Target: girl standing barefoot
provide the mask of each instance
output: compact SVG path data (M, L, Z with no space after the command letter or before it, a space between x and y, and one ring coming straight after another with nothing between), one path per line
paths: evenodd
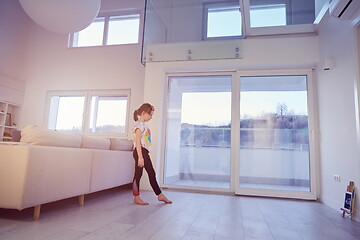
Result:
M148 103L144 103L140 108L134 111L133 117L136 122L135 126L133 130L133 135L134 147L133 156L135 160L135 170L133 182L133 189L134 203L140 205L148 205L149 203L144 201L140 198L139 185L142 176L143 170L144 167L147 172L149 177L149 181L152 188L155 193L158 197L158 200L167 203L172 203L172 201L168 200L162 192L158 184L156 179L156 175L151 161L149 153L151 149L151 133L149 128L146 123L147 122L152 119L152 116L155 109L152 105Z

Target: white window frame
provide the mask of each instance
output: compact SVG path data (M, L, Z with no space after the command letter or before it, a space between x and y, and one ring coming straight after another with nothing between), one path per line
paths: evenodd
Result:
M238 2L234 1L228 1L230 2L216 3L208 3L204 4L203 11L204 20L203 29L203 40L209 40L238 39L244 38L244 28L245 26L243 20L244 20L243 13L241 6L239 6ZM242 27L241 35L237 36L227 36L213 37L209 37L207 36L208 28L208 17L209 9L216 8L225 8L227 7L231 8L235 7L239 8L239 12L240 12L242 17L241 21Z
M81 131L77 133L84 135L102 136L115 137L120 137L124 138L128 136L129 120L130 114L130 109L131 91L127 89L121 89L117 90L85 90L63 91L48 91L46 99L46 106L45 110L43 127L48 128L49 124L50 116L50 106L52 96L65 96L63 97L72 96L84 96L85 100L83 112L83 119L81 127ZM127 97L126 115L127 114L125 122L125 133L98 132L93 132L89 131L90 118L91 110L91 100L93 96L106 97Z
M79 47L74 45L74 41L76 40L78 33L78 32L73 33L69 34L68 43L68 48L76 48L91 47L112 46L125 45L140 44L141 42L141 36L142 32L140 31L141 27L141 23L142 15L140 10L137 10L133 11L103 11L98 14L94 21L99 18L104 18L104 22L103 37L102 45L86 46L79 46ZM139 17L138 38L138 42L136 43L114 44L107 44L107 41L109 29L109 25L110 17L122 17L126 20L126 16L132 16L129 18L133 18L136 15L140 16Z
M164 179L166 143L166 124L162 125L161 146L160 152L162 161L160 163L160 186L167 188L184 190L220 192L233 193L242 195L276 197L315 200L318 194L317 184L318 148L319 134L316 128L318 120L317 111L315 101L315 87L313 70L309 69L289 69L267 70L249 70L229 69L228 71L216 70L205 72L191 70L175 71L169 71L165 73L164 90L163 99L168 99L169 93L169 78L175 76L192 76L225 75L232 75L232 118L231 123L233 127L231 134L231 185L229 189L225 189L202 187L179 185L180 186L164 184ZM240 151L240 137L236 134L240 133L240 77L251 76L270 76L272 75L283 76L292 75L307 75L307 85L309 126L310 162L310 192L273 190L261 189L242 189L237 186L235 179L239 177ZM162 108L164 113L168 112L168 105L166 101ZM167 114L162 114L162 123L167 123Z
M307 33L315 33L315 24L303 24L291 25L279 26L265 27L261 27L251 28L250 23L250 0L239 0L243 10L244 21L245 25L244 27L245 35L250 37L254 36L271 35L288 34ZM290 24L290 20L288 19L290 2L289 0L277 0L276 3L281 3L286 5L287 20L287 24ZM259 0L257 5L266 5L267 1L265 0Z
M318 147L317 145L318 141L318 133L316 130L316 124L318 121L317 111L315 103L315 92L314 73L312 69L279 69L277 70L237 70L236 73L235 89L240 89L240 78L250 76L282 76L301 75L307 77L307 92L308 120L309 146L311 150L309 153L309 164L310 190L309 192L291 191L275 190L243 188L235 184L235 194L241 195L258 196L271 196L285 198L316 200L317 198L317 177L318 153L317 155ZM235 176L240 176L239 170L240 168L239 164L240 148L235 148ZM235 131L240 132L240 118L237 118L235 122ZM240 105L236 105L235 111L237 116L240 116ZM236 97L237 101L236 104L240 104L240 91L236 91L237 96ZM240 138L235 137L235 146L240 146Z
M108 46L115 45L123 45L134 44L138 44L140 43L141 35L140 37L141 30L140 32L141 21L141 17L140 13L136 13L130 14L120 14L112 15L108 16L107 27L106 40L103 44ZM137 42L135 43L125 43L109 44L108 42L108 38L110 22L112 22L109 20L113 17L123 20L128 20L139 19L139 25L137 31ZM105 36L105 33L104 34Z
M209 40L232 39L236 38L240 39L243 38L270 35L291 34L312 33L316 33L315 24L306 24L288 25L282 26L260 27L252 28L250 25L250 0L239 0L237 1L229 1L221 3L209 3L204 5L203 10L203 40ZM208 9L212 7L220 7L233 6L238 4L241 12L242 24L242 36L218 37L207 37ZM285 4L286 6L287 20L286 18L287 24L291 24L291 19L289 18L290 4L290 0L274 0L274 3ZM258 0L257 5L265 5L269 2L265 0Z
M263 0L258 0L255 5L251 6L250 9L250 16L251 14L251 10L264 9L270 8L271 10L272 6L275 6L280 5L285 6L285 14L286 12L285 19L285 26L288 26L292 21L291 15L290 6L289 0L277 0L270 4L267 4L267 2ZM268 27L273 27L271 26L265 26ZM250 20L250 24L251 26L251 22ZM250 27L253 28L255 27ZM256 28L258 28L257 26Z
M69 48L75 48L90 47L103 46L104 42L105 35L104 37L105 32L103 29L103 34L102 39L103 37L102 43L99 45L94 45L82 46L78 46L78 44L79 32L74 32L76 33L69 34L69 40L68 44ZM100 17L101 18L103 18L103 17L99 16L94 19L94 20L91 24L96 22L100 22ZM104 30L105 28L106 19L104 18L104 20L101 20L102 21L104 21ZM78 43L76 44L75 45L75 40Z

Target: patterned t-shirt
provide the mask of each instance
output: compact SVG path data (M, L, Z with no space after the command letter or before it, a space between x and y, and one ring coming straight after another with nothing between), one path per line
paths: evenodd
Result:
M141 133L141 137L140 142L141 142L141 146L148 150L150 153L151 149L151 132L149 128L145 122L137 122L135 126L134 127L133 132L132 136L133 135L134 148L136 148L136 129L140 129Z

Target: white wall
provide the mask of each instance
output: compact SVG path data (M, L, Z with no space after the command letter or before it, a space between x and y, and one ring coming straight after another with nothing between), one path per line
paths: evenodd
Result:
M23 13L18 1L10 0L0 0L0 100L4 100L20 104L22 105L25 86L22 78L23 56L26 46L28 20Z
M318 51L319 49L317 36L300 36L286 37L283 36L279 37L267 37L243 40L243 59L237 60L192 61L159 63L152 62L147 64L145 75L144 100L153 104L157 110L153 116L153 120L148 123L152 131L153 148L152 153L154 165L160 174L160 163L163 161L162 148L164 144L163 138L164 130L163 126L165 123L163 122L165 98L166 74L173 72L210 71L214 70L261 69L311 68L316 66L318 59ZM148 184L144 183L141 187L149 188Z
M35 124L46 127L45 118L46 95L48 90L82 90L105 89L131 89L131 96L129 122L133 124L132 115L132 111L141 105L143 97L143 87L145 67L141 63L141 37L139 44L123 45L118 45L99 47L67 48L68 35L64 34L57 34L46 30L33 23L29 28L29 33L27 49L24 55L25 60L24 75L26 86L22 126L29 124ZM125 1L103 0L102 2L101 11L121 9L140 11L142 15L144 4L142 0Z
M354 28L350 21L341 20L333 17L326 16L320 24L319 29L320 51L320 56L319 67L317 72L318 84L319 116L319 121L321 136L320 140L321 158L320 166L321 170L321 200L326 204L336 209L343 207L344 193L346 186L350 180L355 181L355 185L360 186L360 145L358 139L359 129L356 120L359 110L357 107L357 98L354 92L359 81L357 71L356 46ZM322 64L325 59L333 59L334 63L334 68L329 71L322 71ZM334 174L340 175L341 182L334 182ZM357 210L357 218L359 219L360 210ZM357 206L360 206L359 198L357 198Z

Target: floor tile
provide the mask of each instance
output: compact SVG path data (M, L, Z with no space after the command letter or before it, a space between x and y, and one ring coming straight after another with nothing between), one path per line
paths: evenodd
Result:
M134 205L131 189L117 188L85 196L85 207L78 207L76 198L42 205L40 221L32 221L32 208L21 211L4 209L0 209L0 240L43 240L47 239L56 240L101 240L105 239L128 240L317 240L321 239L332 240L353 240L360 239L360 223L346 218L342 218L339 212L315 201L308 201L284 199L225 195L175 191L166 191L166 195L173 200L174 204L166 204L159 202L153 192L142 191L142 197L151 204L147 206Z

